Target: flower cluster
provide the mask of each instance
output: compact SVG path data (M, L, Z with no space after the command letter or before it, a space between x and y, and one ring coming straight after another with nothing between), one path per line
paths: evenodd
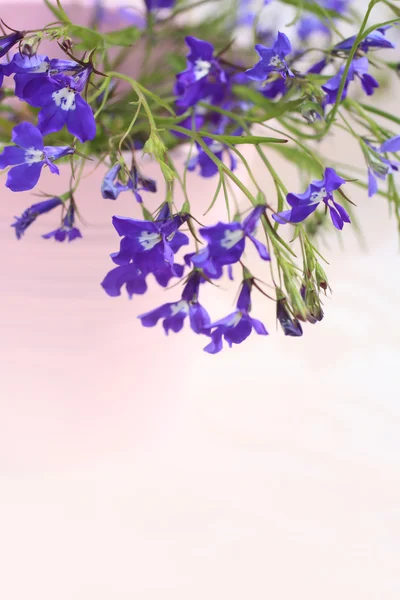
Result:
M291 1L296 10L285 31L278 25L280 15L264 20L269 11L280 10L280 0L221 0L222 12L185 23L185 12L195 10L190 0L142 0L142 7L116 9L110 17L101 0L96 0L91 26L72 24L60 1L45 0L57 19L39 31L11 31L0 38L0 141L0 169L7 170L5 184L12 192L29 192L39 185L43 168L57 175L61 164L72 171L68 190L57 196L45 194L11 223L18 240L41 215L61 211L57 227L41 237L68 243L82 237L76 222L82 212L76 198L88 160L103 171L99 199L118 201L121 194L132 198L132 214L140 210L143 218L115 215L111 222L120 238L119 249L110 255L114 265L100 284L109 296L117 297L124 287L129 298L147 293L154 281L163 288L183 283L182 292L171 301L138 316L144 327L153 327L161 320L165 333L182 331L186 320L194 334L204 336L206 353L218 354L225 345L241 344L253 332L267 336L265 325L253 316L252 298L257 292L275 303L276 319L286 336L302 337L304 323L316 324L323 319L323 299L330 289L318 243L319 231L333 227L340 230L357 219L346 191L356 184L372 197L378 193L396 207L395 213L400 227L400 199L395 180L400 164L400 134L392 128L400 119L371 104L382 81L376 65L398 72L400 65L375 59L375 53L394 50L394 19L384 26L363 27L345 40L336 37L343 19L352 22L351 0ZM368 169L357 181L351 167L326 159L323 145L314 142L330 138L338 127L357 140ZM223 194L228 217L203 225L192 200L190 187L195 177L208 195L205 179L216 182L215 194L209 198L207 214ZM234 311L215 321L207 301L209 286L223 288L225 278L238 281L239 291ZM274 184L274 194L257 180L258 172L243 145L251 146ZM275 165L276 153L300 168L301 184ZM138 47L145 49L143 63L135 79L126 73ZM150 155L164 182L149 178L139 152ZM236 44L236 32L241 27L249 28L251 45ZM57 44L58 54L40 54L44 38ZM122 22L122 28L113 30L112 25Z

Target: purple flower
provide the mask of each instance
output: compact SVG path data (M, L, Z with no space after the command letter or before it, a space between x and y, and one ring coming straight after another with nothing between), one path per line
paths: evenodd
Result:
M379 84L368 72L369 63L366 56L352 61L348 72L342 95L341 102L346 98L350 82L354 80L356 76L361 80L362 87L367 95L373 95L375 88L379 88ZM337 99L345 67L343 65L340 69L338 74L324 84L322 88L326 93L327 95L324 102L324 105L335 104Z
M218 94L218 89L221 85L225 85L227 80L225 74L218 61L214 56L214 46L210 43L191 36L187 36L185 40L190 49L190 53L187 57L187 69L183 72L177 75L176 93L179 96L176 102L177 106L183 110L195 105L199 101Z
M48 77L44 80L40 78L33 78L24 86L22 98L33 106L42 108L38 116L38 124L41 131L45 135L59 131L66 125L69 132L83 142L94 139L96 132L96 125L92 109L83 99L79 93L83 91L90 73L89 69L86 69L74 77L59 74Z
M144 177L134 165L131 171L127 183L123 184L118 178L120 172L122 167L120 163L116 163L107 173L103 180L101 188L102 197L106 199L116 200L121 192L127 191L131 190L135 196L136 200L141 203L143 201L139 191L148 191L154 193L157 191L156 182L152 179Z
M386 140L378 149L366 140L366 143L369 149L365 151L365 155L368 165L368 187L369 197L372 197L378 190L378 184L377 179L385 180L388 174L399 171L399 163L388 160L383 154L393 152L400 152L400 135Z
M81 238L82 235L78 228L74 227L74 219L75 213L73 205L71 204L63 220L63 223L61 227L53 231L43 235L42 237L46 239L54 238L57 242L63 242L67 239L69 243L70 242L77 238Z
M350 219L344 208L333 200L333 192L341 187L346 181L339 176L332 168L326 168L323 180L317 181L313 181L304 194L297 194L289 193L286 198L288 203L292 208L290 210L272 215L275 221L281 224L290 223L298 223L302 221L315 211L322 201L329 208L332 221L335 227L339 229L343 228L344 222L350 223Z
M201 177L208 178L218 174L218 167L215 163L201 147L201 146L197 144L198 154L194 156L188 161L188 170L191 171L195 170L198 165L199 167ZM204 141L217 158L222 161L224 150L227 150L231 162L230 167L231 171L235 170L237 166L237 162L235 156L230 151L227 146L216 140L209 138L204 138Z
M175 6L176 0L145 0L145 3L148 11L151 11L159 9L173 8Z
M287 306L286 298L282 298L277 301L277 319L282 327L283 331L286 336L298 337L303 335L303 331L300 323L298 319L292 317L289 312Z
M358 48L364 52L368 52L372 48L395 48L396 46L385 37L386 31L392 27L390 26L386 26L377 29L369 34L360 44ZM341 42L334 47L334 52L340 51L349 52L353 46L357 36L353 36Z
M270 99L274 99L281 95L282 97L287 93L288 89L287 84L287 80L279 76L275 76L275 78L267 80L264 86L260 91L265 97Z
M265 246L254 237L255 230L258 222L265 210L265 205L260 205L255 208L242 223L235 222L231 223L225 223L219 222L214 226L202 228L200 230L201 235L209 242L207 247L191 257L192 263L198 268L206 270L215 278L223 265L233 264L239 261L244 251L246 238L249 238L255 246L260 256L264 260L270 260L270 257Z
M214 330L210 333L211 341L204 349L207 353L215 354L221 351L223 346L223 337L230 347L234 344L239 344L249 337L253 329L258 335L268 335L263 323L256 319L251 318L249 313L251 309L251 290L252 284L250 280L243 281L242 289L238 299L236 311L222 319L209 325L210 330Z
M211 321L207 311L198 303L199 287L201 278L201 274L197 271L192 271L183 290L181 300L177 302L164 304L157 308L138 317L141 321L142 325L146 327L154 327L161 318L163 320L162 324L166 334L171 330L177 333L183 328L186 317L189 317L191 329L197 334L208 334Z
M187 215L170 215L167 203L161 211L157 221L144 221L114 216L113 225L122 238L119 252L111 255L114 262L120 265L128 264L133 260L141 270L154 273L165 268L165 263L173 269L174 265L174 254L184 245L189 243L188 237L177 229L187 220Z
M101 284L107 294L113 297L121 295L121 289L124 284L127 292L130 299L135 294L144 294L147 289L146 277L149 272L140 268L133 262L128 264L119 266L108 272ZM182 277L184 270L183 266L175 263L172 268L167 264L153 273L157 281L162 287L166 287L172 277Z
M37 217L43 214L48 212L58 206L63 204L61 199L57 198L53 198L48 200L47 200L34 204L25 210L20 217L15 217L16 220L11 226L15 228L15 231L17 239L21 239L27 228L35 221Z
M255 48L261 59L254 67L246 71L246 74L250 79L258 81L263 81L267 79L270 73L277 72L284 78L287 76L294 77L285 58L292 50L291 43L285 34L278 32L277 38L272 47L268 48L258 43Z
M23 191L32 189L38 182L43 166L47 165L52 173L59 174L59 170L52 162L75 151L70 147L43 146L43 136L39 129L29 122L24 122L14 127L12 134L12 141L17 145L13 146L6 146L0 156L0 170L12 165L8 173L6 186L13 191Z
M12 47L20 41L24 36L26 32L13 32L5 36L0 37L0 58L6 55Z
M331 29L317 17L313 15L308 16L301 17L297 31L301 40L307 40L309 36L315 32L320 32L324 34L329 34ZM339 14L343 14L348 6L348 0L322 0L320 3L323 8L334 11Z

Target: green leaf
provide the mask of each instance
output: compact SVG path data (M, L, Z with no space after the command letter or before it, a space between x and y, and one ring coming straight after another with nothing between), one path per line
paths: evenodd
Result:
M291 163L296 165L301 171L305 171L309 173L319 177L321 173L321 168L320 164L313 159L310 155L300 149L296 147L278 146L274 146L274 149L282 155Z
M57 6L53 5L50 1L51 0L44 0L46 5L52 13L56 16L58 20L64 23L70 23L70 21L60 2L58 0L57 2Z
M259 136L249 135L243 136L227 135L223 135L211 134L208 132L203 131L199 131L199 135L211 138L215 140L223 143L236 145L241 144L263 144L268 143L283 144L287 143L287 139Z
M117 46L128 47L138 40L141 34L140 30L137 27L131 26L126 28L114 31L102 35L104 41L107 46Z
M68 28L68 32L70 36L79 40L79 48L86 50L91 50L95 48L99 48L104 46L103 36L97 32L91 29L75 25L73 25Z
M274 103L266 98L260 93L250 87L242 86L234 86L233 90L241 99L248 100L266 111L266 115L263 115L263 121L269 120L280 116L287 112L297 112L304 100L300 99L294 101Z

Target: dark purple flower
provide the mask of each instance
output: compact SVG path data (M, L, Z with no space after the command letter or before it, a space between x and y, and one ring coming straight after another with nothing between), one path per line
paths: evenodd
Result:
M107 173L104 178L101 187L101 193L103 198L106 199L116 200L121 192L127 191L129 189L128 185L122 183L118 180L118 176L120 172L122 167L120 163L116 163Z
M263 323L256 319L253 319L249 314L251 307L251 289L252 285L251 281L247 280L243 282L242 289L238 299L236 311L224 318L209 325L211 341L204 349L207 353L216 354L222 350L223 344L223 337L230 347L234 344L239 344L249 337L253 329L258 335L268 335Z
M201 146L197 144L198 153L188 161L188 170L191 171L195 170L197 166L199 167L201 176L207 178L214 176L218 173L218 167L215 163L201 147ZM231 171L235 170L237 166L236 158L227 146L216 140L209 138L203 138L205 143L218 159L222 161L224 149L228 152L231 162L230 167Z
M379 83L368 73L369 62L366 56L352 61L348 72L344 88L342 94L341 102L346 98L349 84L357 77L361 80L362 87L367 95L372 95L375 89L379 87ZM342 66L337 75L332 78L325 83L321 88L327 93L324 103L326 105L335 104L337 99L345 67Z
M176 5L176 0L145 0L145 3L148 11L154 11L152 10L163 9L172 8Z
M63 242L67 239L69 243L70 242L77 238L81 238L82 235L79 229L74 226L74 221L75 213L73 205L71 204L67 211L66 215L63 220L63 223L61 227L53 231L43 235L42 237L46 239L54 238L57 242Z
M395 48L396 46L385 37L386 31L392 27L390 26L386 26L377 29L369 34L360 44L358 48L364 52L368 52L372 48ZM353 36L337 44L334 48L334 52L342 51L349 52L353 46L357 36Z
M74 77L61 74L48 77L44 80L40 78L33 78L24 86L22 98L33 106L42 108L38 116L38 124L41 131L45 135L59 131L66 125L68 131L82 142L93 139L96 134L96 125L93 113L91 108L80 95L84 88L90 73L89 69L86 69Z
M161 318L163 320L162 324L166 334L171 330L177 333L183 328L184 322L187 316L189 317L191 329L197 334L208 334L211 321L207 311L198 303L199 288L201 275L197 270L190 274L182 294L181 300L177 302L164 304L157 308L138 317L141 321L143 326L148 327L154 327Z
M287 80L275 75L274 79L268 79L263 87L260 91L266 98L273 99L277 98L279 96L284 96L287 92L288 89L287 84Z
M20 41L24 36L26 32L13 32L5 36L0 37L0 58L6 55L10 51L12 47Z
M14 127L12 134L12 141L17 145L13 146L6 146L0 156L0 170L12 165L8 173L6 186L13 191L23 191L32 189L38 182L42 169L46 164L52 173L59 174L59 170L52 162L75 151L70 147L43 146L43 136L39 129L29 122L24 122Z
M188 237L177 229L187 220L187 215L180 215L170 216L168 205L166 203L156 221L145 221L113 216L113 225L122 238L119 252L111 255L114 262L121 265L127 264L133 260L142 271L155 272L164 268L167 263L173 270L174 262L174 255L180 247L189 243Z
M292 317L289 312L287 306L286 298L282 298L277 301L277 319L282 327L283 331L286 336L298 337L303 335L303 331L300 323L298 319Z
M254 47L261 58L261 59L254 67L246 71L246 74L250 79L258 81L265 81L268 77L270 73L277 72L284 78L287 76L294 77L294 75L290 69L285 57L292 52L291 43L285 34L278 32L277 38L271 49L259 44Z
M191 257L192 262L196 267L208 271L215 279L221 266L226 265L233 264L239 261L244 251L246 238L249 238L255 246L260 256L263 260L270 260L270 257L265 246L254 237L255 230L258 222L265 209L265 205L260 205L255 207L242 223L235 222L231 223L225 223L219 222L214 226L202 228L200 230L201 235L209 242L207 247Z
M366 140L368 148L365 152L365 156L368 164L368 187L369 197L372 197L378 190L378 184L377 179L385 180L388 175L398 171L400 163L388 160L383 154L400 151L400 135L386 140L378 149Z
M20 217L15 217L16 220L11 226L15 228L15 231L17 239L21 239L27 228L35 221L37 217L63 204L62 200L58 198L54 198L47 200L34 204L25 210Z
M226 84L227 78L219 62L214 56L214 46L210 43L191 36L187 36L185 40L190 49L190 53L187 57L187 68L184 72L177 74L176 92L178 96L176 103L180 109L186 109L194 105L199 101L217 95L219 92L218 88Z
M289 193L286 198L288 203L292 208L290 210L272 215L274 220L281 224L290 223L298 223L302 221L315 211L322 201L329 209L332 221L335 227L339 229L343 228L344 222L350 223L350 217L342 206L334 201L333 192L341 187L346 181L339 176L332 168L326 168L323 180L317 181L313 181L304 194L297 194Z
M101 284L107 294L114 297L121 295L121 289L124 284L128 294L131 299L134 294L144 294L147 289L146 276L148 275L148 271L141 269L133 262L128 264L119 266L111 270L105 277ZM172 277L182 277L184 270L183 266L175 263L172 268L167 264L153 273L158 283L163 287L167 286Z

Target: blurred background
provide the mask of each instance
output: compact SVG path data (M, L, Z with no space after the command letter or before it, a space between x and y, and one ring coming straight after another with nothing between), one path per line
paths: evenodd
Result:
M274 306L256 298L254 314L268 326L269 338L251 338L246 343L213 357L202 352L202 342L187 331L166 338L160 328L142 329L135 316L176 296L177 290L153 290L143 298L109 298L98 284L112 265L108 254L117 249L118 239L110 224L112 214L132 215L132 199L121 196L118 205L100 199L99 189L104 170L83 179L78 201L87 227L83 227L84 238L67 246L40 238L41 231L54 228L53 216L46 216L18 243L9 223L35 200L31 193L13 194L2 186L0 209L0 334L0 597L6 600L157 600L161 597L177 600L266 600L321 600L397 600L400 596L400 405L397 379L400 357L399 301L399 236L385 199L351 188L363 237L362 244L348 225L340 235L325 236L322 249L332 262L327 270L333 293L325 302L325 319L316 326L306 326L303 338L285 338L275 324ZM50 21L46 10L33 0L8 4L2 0L0 15L9 26L34 29ZM339 135L329 140L329 157L364 168L358 147ZM222 286L203 301L216 319L231 311L233 294ZM212 196L215 186L193 175L189 183L200 215ZM398 112L398 81L375 97L384 110ZM65 169L57 179L44 174L40 187L55 194L63 192L70 173ZM297 180L296 170L274 154L274 164L289 182ZM161 181L154 165L148 161L143 166L146 174ZM261 167L250 151L248 157L261 180ZM211 215L214 221L225 216L223 206ZM89 5L83 1L73 9L77 15ZM272 181L265 175L265 190L273 192ZM276 16L287 23L291 13ZM366 8L367 0L359 0L358 8Z

